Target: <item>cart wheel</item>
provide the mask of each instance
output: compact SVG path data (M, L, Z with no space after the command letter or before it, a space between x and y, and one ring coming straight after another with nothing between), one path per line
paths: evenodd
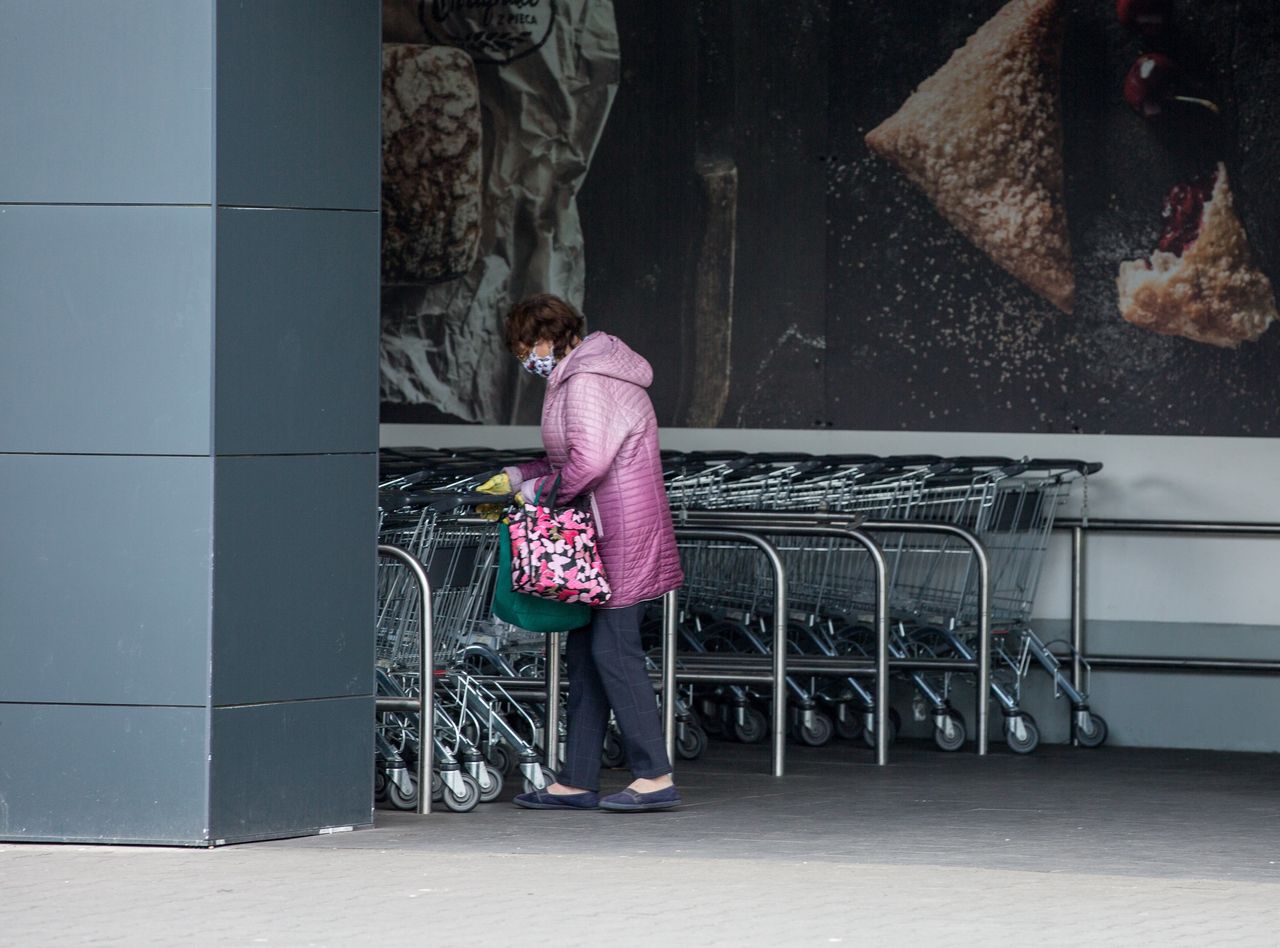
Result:
M469 774L463 773L461 777L465 788L461 795L456 795L451 787L446 784L444 790L444 804L446 808L454 812L464 813L473 810L480 801L481 793L479 783Z
M1101 746L1106 740L1108 735L1108 726L1101 716L1088 712L1088 728L1077 727L1075 736L1081 747L1094 748Z
M619 768L625 765L626 759L625 750L619 735L611 728L606 731L603 747L602 763L605 768Z
M889 719L888 742L891 746L895 743L901 727L901 719L896 709L890 707L888 715ZM865 743L871 748L875 748L876 743L874 731L864 727L862 731L862 736Z
M798 741L812 747L820 747L830 742L834 735L834 725L830 717L821 712L814 712L810 717L809 723L806 727L803 719L799 720L794 730L794 735Z
M544 786L549 786L557 781L555 770L553 770L544 766L541 768L545 783ZM522 779L522 792L529 793L536 789L531 781L527 777Z
M735 713L732 727L734 736L742 743L750 744L759 743L765 739L768 731L768 723L763 713L757 709L749 707L745 709L742 721L738 721Z
M1040 738L1037 725L1030 714L1021 714L1024 734L1020 739L1017 733L1017 729L1006 723L1006 741L1009 747L1014 753L1027 754L1035 750L1038 745Z
M685 760L694 760L700 758L706 750L707 742L707 735L701 728L686 724L682 734L678 735L676 746L676 750L679 757Z
M935 744L943 751L951 752L959 750L964 744L967 738L965 723L960 713L953 708L947 708L947 718L950 723L950 727L935 727L934 736Z
M416 780L411 780L411 790L407 793L401 790L399 784L392 780L388 780L386 787L387 799L394 808L401 810L416 810L418 803L418 786Z
M511 772L513 761L513 757L503 744L494 743L487 748L485 756L487 764L491 770L495 770L504 775Z
M432 799L434 803L438 803L442 801L443 797L443 782L438 772L433 772L431 785L432 789Z
M480 789L480 803L486 803L494 801L501 795L504 785L504 778L502 770L486 765L485 770L488 776L489 787Z
M374 774L374 799L375 803L384 803L387 799L387 791L386 789L388 781L385 773L379 767Z
M836 717L835 722L836 733L843 739L852 741L858 739L862 734L864 727L861 711L854 712L850 709L844 718Z

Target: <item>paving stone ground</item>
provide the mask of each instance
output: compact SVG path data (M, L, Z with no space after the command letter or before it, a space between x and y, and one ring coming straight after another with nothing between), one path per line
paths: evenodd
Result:
M0 844L0 946L86 945L337 946L403 942L421 946L550 945L898 945L924 941L954 945L1280 945L1280 758L1274 756L1044 747L1034 757L941 755L922 746L897 748L890 768L874 768L859 748L793 749L789 776L780 781L765 775L766 751L714 744L707 758L679 770L687 807L671 814L530 813L501 801L467 814L415 815L380 811L376 830L207 850Z

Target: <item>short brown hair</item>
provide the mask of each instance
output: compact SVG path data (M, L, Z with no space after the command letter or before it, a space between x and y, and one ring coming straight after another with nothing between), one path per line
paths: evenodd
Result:
M584 328L585 321L571 304L552 294L537 294L515 304L508 312L505 318L505 340L510 351L517 354L520 349L530 350L541 340L551 341L556 357L563 357L575 338L581 338Z

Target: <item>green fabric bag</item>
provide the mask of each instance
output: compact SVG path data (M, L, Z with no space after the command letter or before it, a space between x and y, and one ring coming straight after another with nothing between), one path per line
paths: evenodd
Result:
M565 603L516 592L512 589L511 542L505 519L499 526L499 553L494 588L492 611L495 617L529 631L543 633L567 631L588 625L591 621L591 606L581 603Z

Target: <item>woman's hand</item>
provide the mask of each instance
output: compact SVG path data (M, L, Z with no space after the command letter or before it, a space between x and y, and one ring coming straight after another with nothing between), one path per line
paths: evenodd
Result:
M477 493L492 494L506 497L512 494L512 486L508 474L504 471L500 471L475 488ZM478 516L494 521L498 521L504 513L506 507L502 504L497 503L493 504L483 504L476 506L475 511Z
M509 477L505 471L500 471L487 480L476 488L476 492L493 494L508 495L512 494L512 486Z

